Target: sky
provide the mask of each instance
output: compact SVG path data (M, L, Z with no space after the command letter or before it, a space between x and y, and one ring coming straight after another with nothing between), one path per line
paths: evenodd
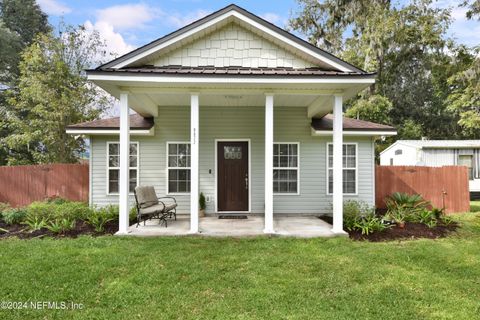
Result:
M230 4L232 1L217 0L99 0L95 1L87 0L37 0L43 11L49 15L50 22L54 27L58 26L62 18L67 24L84 25L88 30L96 29L107 43L108 51L121 55L149 42L178 29L183 26L190 23ZM455 38L459 42L472 46L480 44L480 21L468 21L465 17L466 8L458 8L458 4L463 0L439 0L434 5L442 8L451 7L454 20L448 35ZM252 12L281 27L285 27L291 12L295 12L298 7L295 0L271 0L267 1L255 0L239 1L236 4Z

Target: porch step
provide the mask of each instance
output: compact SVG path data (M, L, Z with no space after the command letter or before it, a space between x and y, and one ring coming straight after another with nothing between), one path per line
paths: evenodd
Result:
M231 214L223 214L218 216L218 219L248 219L247 215Z

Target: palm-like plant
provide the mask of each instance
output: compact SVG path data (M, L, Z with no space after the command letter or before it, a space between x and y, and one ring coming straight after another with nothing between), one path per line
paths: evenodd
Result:
M411 194L396 192L386 198L385 202L387 207L387 215L391 218L398 223L403 223L407 220L413 219L431 205L430 202L425 200L421 195L417 194Z

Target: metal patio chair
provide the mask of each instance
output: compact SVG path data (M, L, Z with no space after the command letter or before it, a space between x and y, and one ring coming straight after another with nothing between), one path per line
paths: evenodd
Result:
M176 221L176 213L177 203L175 197L167 197L167 196L158 198L153 186L139 186L134 189L134 194L136 203L137 217L137 228L142 220L143 220L145 226L146 220L156 219L160 219L160 224L164 223L167 228L167 218L174 218Z

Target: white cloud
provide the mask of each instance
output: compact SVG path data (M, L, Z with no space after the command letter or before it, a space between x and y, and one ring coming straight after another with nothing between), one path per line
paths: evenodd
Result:
M274 24L276 24L282 21L282 18L277 14L269 12L265 13L266 14L261 15L262 18Z
M179 28L189 24L193 22L206 16L212 12L209 11L200 9L195 11L194 11L187 14L178 14L180 13L170 14L166 15L167 20L170 25L174 27Z
M96 11L96 15L97 21L101 21L107 23L118 30L136 29L145 27L146 23L161 15L162 13L159 9L151 7L145 4L140 3L138 4L133 4L117 5L102 9Z
M92 22L87 20L84 24L87 32L93 32L94 29L100 34L101 39L106 41L107 49L107 54L112 54L118 56L122 55L131 51L135 49L135 47L125 42L125 41L122 35L114 30L114 27L108 23L103 21L98 21L93 24Z
M132 4L117 5L101 9L95 11L95 22L87 20L84 24L87 31L97 30L101 38L106 41L108 53L113 53L118 56L132 51L136 47L128 43L136 39L135 30L151 27L150 22L156 21L160 24L176 28L182 27L211 13L205 10L197 10L186 14L182 14L175 12L163 12L160 8L152 7L142 3Z
M468 9L464 7L459 7L460 1L452 0L441 0L432 4L434 7L441 8L447 8L451 9L451 16L453 20L449 28L448 35L454 38L459 42L465 44L469 46L474 46L480 44L480 26L476 20L468 20L466 17L466 13Z
M37 0L37 1L41 8L44 12L50 15L59 16L70 13L73 10L64 4L56 0Z

